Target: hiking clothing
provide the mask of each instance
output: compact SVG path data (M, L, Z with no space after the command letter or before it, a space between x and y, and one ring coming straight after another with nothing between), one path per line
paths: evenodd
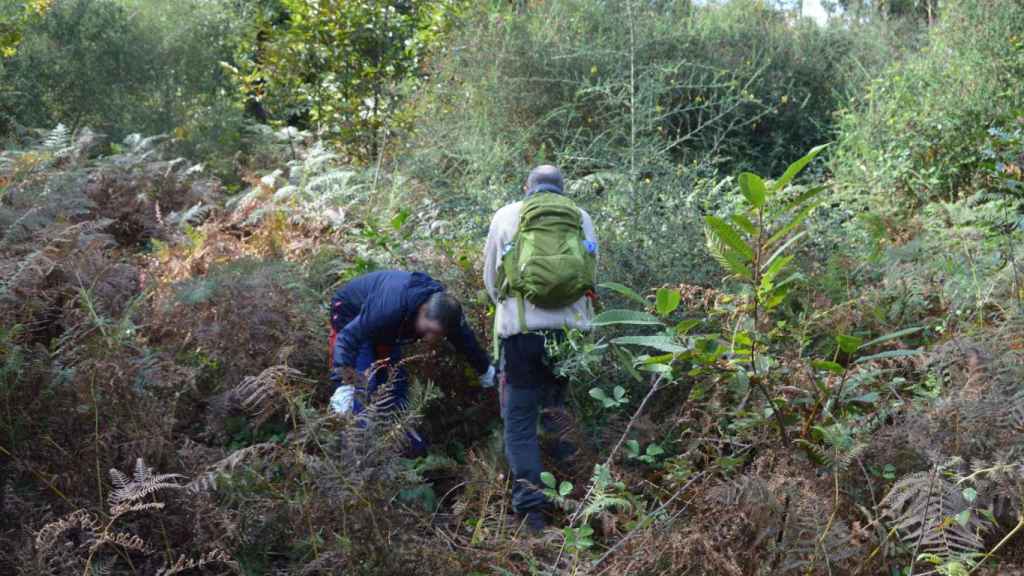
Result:
M502 300L500 292L498 268L517 231L523 202L519 201L507 205L497 211L492 219L485 249L484 282L488 293L496 305L495 328L498 337L506 338L524 332L553 329L576 329L587 330L593 315L593 307L589 298L584 297L567 307L552 309L540 308L528 301L522 301L525 327L520 324L519 298L513 295ZM580 209L583 231L590 250L591 245L596 258L597 252L597 239L591 218L587 212Z
M365 364L364 369L373 363L372 359L368 362L361 362L360 358L371 357L375 347L390 347L392 355L399 349L399 345L416 341L415 323L420 306L433 294L446 290L441 284L424 273L397 271L380 271L358 277L337 290L331 302L331 318L332 338L330 355L332 384L336 387L342 384L341 368L359 368L359 363ZM487 353L480 347L472 330L463 319L460 329L446 335L447 340L462 354L479 374L486 374L491 363ZM398 363L398 358L392 358L393 365Z
M569 423L565 405L566 382L555 375L550 366L544 339L562 337L561 333L514 335L502 341L501 364L504 382L502 388L502 416L504 420L505 453L512 475L512 506L515 513L524 514L541 509L550 504L543 493L540 475L543 470L537 427L539 416L545 433L553 436L553 457L557 460L565 460L575 452L575 447L563 436Z

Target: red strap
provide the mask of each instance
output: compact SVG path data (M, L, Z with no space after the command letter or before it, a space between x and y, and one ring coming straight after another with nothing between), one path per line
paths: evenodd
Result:
M329 342L328 355L328 369L329 371L333 369L333 357L337 336L336 330L332 324L330 331L328 342Z

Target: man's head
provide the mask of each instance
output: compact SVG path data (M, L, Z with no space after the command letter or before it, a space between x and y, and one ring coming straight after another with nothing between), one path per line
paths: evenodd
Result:
M533 169L530 173L524 186L525 195L529 196L535 193L542 192L551 192L562 194L564 186L563 176L559 168L552 165L542 165Z
M455 297L445 292L435 292L420 306L415 323L415 329L417 336L429 343L434 343L457 330L461 325L463 316L461 304Z

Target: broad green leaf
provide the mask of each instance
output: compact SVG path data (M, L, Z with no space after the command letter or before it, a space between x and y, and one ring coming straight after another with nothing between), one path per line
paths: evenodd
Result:
M803 157L792 163L783 174L773 185L773 191L779 191L785 188L799 172L803 170L818 154L826 148L829 144L823 144L813 148Z
M589 395L594 398L602 402L609 399L605 393L602 389L596 387L589 390Z
M669 315L677 309L681 301L681 295L679 290L675 289L660 288L657 292L656 301L656 311L660 316L665 317Z
M556 488L556 481L555 477L551 473L547 471L543 471L540 475L540 479L544 485L552 489Z
M697 319L688 319L682 321L677 324L675 328L676 334L681 336L687 334L691 330L702 323Z
M722 219L712 215L707 215L704 219L708 226L725 245L731 248L748 261L753 259L754 255L753 249L742 239L737 231L730 225Z
M619 309L604 311L592 320L591 325L597 327L615 325L654 325L661 326L662 322L654 316L645 312Z
M901 349L897 350L891 350L868 356L858 358L855 362L856 364L860 364L882 359L892 358L909 357L920 355L923 351L920 349L914 349L910 350L906 349Z
M656 363L654 364L645 364L640 367L641 371L665 375L666 376L670 376L672 372L672 368L670 365L661 363Z
M560 496L565 497L571 493L573 488L573 484L567 481L562 481L559 487L558 492Z
M640 450L639 441L631 439L626 442L626 447L629 453L634 456L639 454Z
M920 327L913 327L904 329L881 336L863 344L860 348L869 348L875 345L902 337L923 330L923 327L919 326Z
M616 400L622 400L625 396L625 389L620 385L616 385L613 390L613 395Z
M659 444L653 443L647 446L646 453L648 456L655 457L659 455L664 454L664 450Z
M745 215L738 213L730 216L730 219L745 232L752 237L757 234L757 228Z
M840 350L847 354L853 354L860 346L863 340L859 337L840 334L836 336L836 339Z
M842 374L845 370L841 365L835 362L826 360L819 360L812 360L812 366L817 369L824 370L837 374Z
M675 354L685 352L689 349L680 345L669 338L664 336L625 336L613 339L612 342L618 345L632 345L648 347L661 351Z
M738 179L741 191L744 196L751 205L755 208L763 208L767 195L766 185L760 176L751 172L745 172L740 174Z
M607 282L597 285L601 288L605 288L616 292L646 307L648 304L646 300L639 294L628 286L614 282Z
M963 489L962 494L964 498L967 502L974 502L977 497L977 491L971 487Z
M786 266L793 260L794 256L792 255L788 255L773 260L767 268L763 272L761 289L766 289L774 280L774 279L782 270Z

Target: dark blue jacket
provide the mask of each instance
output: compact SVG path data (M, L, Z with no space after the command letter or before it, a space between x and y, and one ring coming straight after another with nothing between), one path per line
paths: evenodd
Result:
M415 321L420 306L434 293L444 291L444 286L426 274L417 272L391 271L379 271L358 277L337 290L332 301L332 321L338 333L332 379L338 378L338 368L354 367L359 348L366 343L377 345L394 345L416 340ZM483 374L490 367L490 360L486 352L480 347L472 330L464 319L458 332L447 334L447 339L469 362L478 373Z

